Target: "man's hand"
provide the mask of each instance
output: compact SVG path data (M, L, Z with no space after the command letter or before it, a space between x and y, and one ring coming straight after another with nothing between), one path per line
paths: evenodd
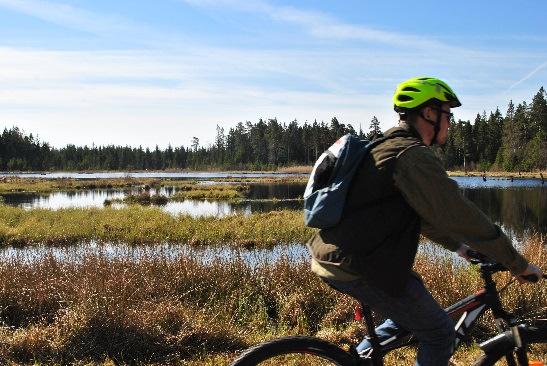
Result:
M543 277L543 273L541 269L536 266L532 264L529 264L525 271L516 276L516 279L521 283L527 283L536 282L542 279ZM536 280L526 279L522 277L524 276L528 276L531 275L535 276Z
M468 261L472 260L471 259L467 254L467 251L471 249L470 247L465 244L461 244L459 248L457 249L456 253L461 257L467 260Z

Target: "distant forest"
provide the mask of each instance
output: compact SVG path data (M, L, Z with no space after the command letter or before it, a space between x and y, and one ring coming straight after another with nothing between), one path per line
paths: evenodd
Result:
M260 120L256 123L242 121L227 131L217 125L215 142L208 146L201 146L196 136L189 146L168 146L165 150L123 146L82 146L69 145L59 149L52 147L31 134L27 135L17 127L5 128L0 137L0 171L103 170L224 169L272 170L282 166L311 165L319 155L339 137L347 133L354 134L362 138L369 138L380 132L378 119L374 116L366 131L356 129L351 123L343 124L335 117L328 123L315 121L301 125L295 120L288 123L280 123L276 119ZM459 120L451 126L449 138L445 147L435 150L448 169L522 171L543 170L547 169L547 106L545 89L541 87L530 103L523 102L515 106L511 100L504 116L497 108L494 112L478 114L473 122Z

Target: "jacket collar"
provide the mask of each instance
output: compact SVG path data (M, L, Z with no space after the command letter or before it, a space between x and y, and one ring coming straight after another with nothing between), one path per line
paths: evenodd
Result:
M412 136L423 142L422 138L418 131L411 125L403 121L400 121L398 126L391 128L390 129L386 131L384 135L387 136L395 132L395 131L399 131L403 130L407 132Z

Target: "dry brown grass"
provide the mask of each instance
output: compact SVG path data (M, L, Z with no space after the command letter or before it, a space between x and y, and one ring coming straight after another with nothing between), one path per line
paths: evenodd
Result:
M281 173L294 174L307 174L311 173L313 166L314 165L304 165L302 166L292 166L282 167L278 168L277 172Z
M81 256L67 248L63 261L50 255L37 259L22 256L0 261L0 314L1 326L0 364L82 364L86 362L93 364L165 364L226 365L239 350L266 339L291 334L317 335L344 345L355 343L363 334L363 327L352 320L354 301L331 290L310 272L307 263L294 263L284 259L271 263L265 260L252 267L239 258L224 261L202 262L192 252L175 257L147 254L136 256L129 254L115 259L99 250ZM445 304L475 292L480 286L475 271L466 266L453 266L449 256L436 253L433 261L430 252L419 257L416 267L433 293ZM524 303L532 312L545 306L545 285L512 285L503 297L507 304L521 308ZM527 255L543 268L547 267L544 238L537 234L523 247ZM413 350L402 350L389 356L396 365L411 365ZM476 348L460 351L455 357L455 365L464 365L479 352ZM506 281L501 274L497 280L502 284Z
M132 187L147 186L159 187L161 183L159 179L139 179L131 178L99 179L70 179L66 178L56 179L25 178L13 177L0 178L0 193L21 192L39 192L44 193L56 191L70 191L86 189L128 188Z
M465 264L455 265L451 257L441 254L442 248L431 247L430 253L417 256L416 266L426 285L435 297L444 307L454 302L458 299L470 294L480 287L481 282L477 267ZM547 286L531 285L522 285L514 280L503 293L502 299L507 308L517 309L517 313L525 314L534 309L540 309L547 310ZM525 257L541 268L547 269L547 260L546 239L544 235L538 233L531 236L521 250ZM507 272L502 272L494 275L494 280L499 284L498 288L512 281L511 275ZM435 262L431 261L431 254L438 258Z

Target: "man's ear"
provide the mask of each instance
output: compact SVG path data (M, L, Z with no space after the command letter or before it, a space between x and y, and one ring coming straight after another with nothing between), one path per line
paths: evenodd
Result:
M427 119L431 119L432 117L432 108L428 106L427 106L422 109L422 116L426 118Z

